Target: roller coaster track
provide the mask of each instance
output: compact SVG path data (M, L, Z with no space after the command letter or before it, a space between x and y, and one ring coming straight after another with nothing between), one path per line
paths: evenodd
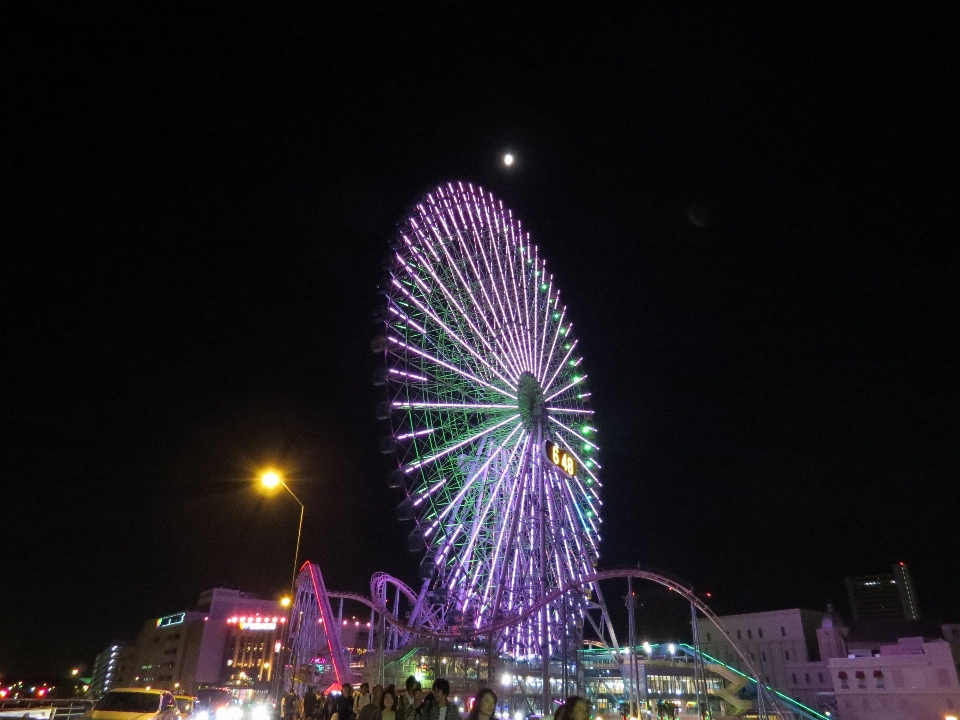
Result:
M400 581L384 573L377 573L371 583L374 599L351 593L324 593L325 611L329 612L329 597L340 597L362 603L381 615L388 624L409 634L443 640L467 640L482 636L488 636L525 619L572 590L578 590L605 580L633 578L658 584L683 597L709 620L734 650L749 673L757 680L758 692L766 697L768 705L780 720L787 720L775 691L759 681L762 676L755 667L748 654L740 648L719 618L697 595L691 586L657 572L638 568L617 568L597 572L570 582L548 594L535 604L527 606L488 625L458 632L451 632L439 627L431 627L431 623L417 624L412 614L412 624L397 618L380 598L387 599L384 590L386 583L394 583L407 598L418 603L423 603L422 597L414 595L412 590ZM317 584L319 569L310 562L304 564L301 574L308 573L314 580L314 587L323 587L322 577ZM321 604L321 615L325 617L324 608ZM322 602L318 592L317 600L318 604ZM342 648L339 660L343 662Z

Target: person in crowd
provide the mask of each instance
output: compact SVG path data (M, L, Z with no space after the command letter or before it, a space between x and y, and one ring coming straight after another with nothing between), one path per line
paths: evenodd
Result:
M409 675L405 681L404 687L397 696L397 709L401 716L401 720L406 717L407 711L412 699L412 688L417 681L414 675Z
M297 698L294 692L290 690L281 697L280 709L283 720L293 720L296 710Z
M387 688L382 693L379 703L379 712L376 720L402 720L398 714L396 697L394 692L391 688Z
M485 687L480 689L476 694L473 705L467 720L496 720L494 714L496 710L497 696L493 690Z
M328 698L322 690L318 695L314 713L315 720L329 720L329 714L328 710L329 706Z
M345 682L342 686L342 691L340 696L335 703L335 711L330 720L353 720L354 716L353 709L353 692L352 685Z
M433 684L431 693L423 701L418 711L420 720L461 720L459 710L455 704L449 700L450 688L449 680L443 678L437 678Z
M363 707L372 703L372 697L369 688L369 684L366 682L361 682L360 691L354 697L354 704L353 709L355 714L360 712Z
M317 703L317 697L312 686L308 686L307 691L305 692L301 706L301 713L304 720L309 720L314 717Z
M384 691L381 685L377 684L373 689L371 702L361 708L357 715L357 720L375 720L380 708L380 702Z
M414 680L411 690L408 694L409 695L404 715L402 720L415 720L418 716L421 707L424 700L424 693L420 682Z
M589 715L589 708L586 700L579 696L568 697L561 709L560 720L587 720Z

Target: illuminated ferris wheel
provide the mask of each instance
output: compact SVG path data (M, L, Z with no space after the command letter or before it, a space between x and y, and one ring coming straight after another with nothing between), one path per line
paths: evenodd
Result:
M600 535L598 447L577 340L552 276L521 224L493 195L469 184L454 183L436 188L410 210L391 247L380 315L384 330L375 347L385 358L376 380L388 394L377 410L378 418L390 421L391 432L382 442L382 451L397 456L398 468L390 474L390 486L405 491L397 516L416 524L407 540L412 551L425 553L420 569L434 600L446 608L446 624L474 631L537 603L553 590L593 572ZM501 632L499 649L521 659L538 657L545 645L551 654L568 634L585 600L581 594L559 600Z

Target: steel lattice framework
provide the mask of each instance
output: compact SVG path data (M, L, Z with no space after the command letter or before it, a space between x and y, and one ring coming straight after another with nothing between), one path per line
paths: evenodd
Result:
M458 183L437 187L411 209L392 246L381 314L385 332L379 343L385 361L377 382L386 387L388 399L378 409L379 418L391 420L392 434L383 440L383 452L396 453L399 467L391 476L391 486L406 490L397 515L416 524L409 538L410 550L426 552L421 568L435 599L445 606L448 626L478 629L535 604L555 591L593 573L600 536L598 448L577 340L556 286L543 258L510 210L480 187ZM583 595L575 593L558 599L524 620L503 630L499 649L517 658L541 657L544 643L551 654L583 609ZM571 477L546 460L542 447L548 439L574 457L578 468Z

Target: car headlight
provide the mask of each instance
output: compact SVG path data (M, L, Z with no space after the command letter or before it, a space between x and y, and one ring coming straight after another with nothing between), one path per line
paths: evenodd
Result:
M268 710L265 706L261 705L256 705L252 710L251 715L253 720L269 720L270 714Z

